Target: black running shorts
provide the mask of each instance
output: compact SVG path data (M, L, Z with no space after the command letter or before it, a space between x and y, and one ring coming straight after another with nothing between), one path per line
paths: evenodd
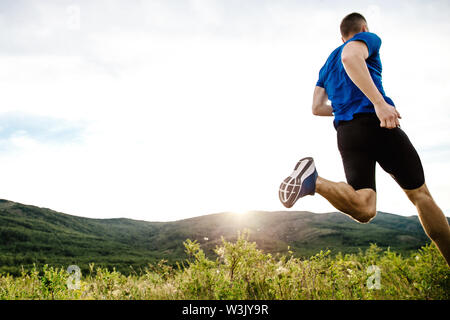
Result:
M380 122L375 113L354 114L354 119L349 121L340 121L337 128L337 140L338 146L343 162L344 169L347 181L355 190L366 188L370 188L376 191L375 174L375 166L377 162L386 172L390 174L403 189L411 190L422 186L425 182L422 164L417 152L404 131L399 128L389 129L380 127Z

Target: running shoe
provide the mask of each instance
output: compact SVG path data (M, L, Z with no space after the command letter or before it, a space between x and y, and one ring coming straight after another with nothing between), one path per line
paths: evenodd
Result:
M315 195L316 182L318 175L317 171L315 167L314 161L312 157L307 157L300 160L296 165L292 174L283 181L280 186L279 191L279 196L280 200L285 207L290 208L295 204L298 199L307 195Z

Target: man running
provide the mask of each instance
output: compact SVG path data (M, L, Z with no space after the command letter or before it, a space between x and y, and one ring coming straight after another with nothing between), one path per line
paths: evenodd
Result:
M314 91L312 111L315 116L334 116L334 125L337 131L337 143L342 159L347 182L333 182L318 176L313 159L308 157L300 160L295 167L293 173L282 182L279 192L280 201L288 208L292 207L298 199L306 195L313 195L317 192L329 201L334 207L362 223L367 223L376 216L376 197L375 168L376 162L393 177L416 207L422 225L426 233L437 246L450 266L450 229L447 219L432 197L426 185L421 161L415 149L399 124L400 115L391 99L384 94L381 78L382 67L379 52L381 40L376 34L370 33L365 19L360 13L351 13L342 20L340 27L343 44L332 52L319 73L319 77Z

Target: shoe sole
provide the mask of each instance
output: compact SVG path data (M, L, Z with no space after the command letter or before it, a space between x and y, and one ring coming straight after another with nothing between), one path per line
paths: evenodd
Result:
M300 196L300 190L304 179L301 180L302 175L309 169L310 169L314 162L312 157L307 157L298 161L295 167L293 172L281 183L279 190L279 196L280 200L285 207L290 208L293 206Z

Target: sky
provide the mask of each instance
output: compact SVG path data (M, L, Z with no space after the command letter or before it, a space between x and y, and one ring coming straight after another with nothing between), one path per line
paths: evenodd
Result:
M285 210L278 198L278 186L290 174L299 158L314 156L319 175L334 181L346 181L336 142L336 133L330 117L314 117L311 112L312 95L319 70L332 50L340 45L339 23L346 14L356 11L366 16L370 30L382 38L383 85L387 95L392 98L402 116L401 124L421 156L427 184L438 205L450 216L450 104L450 59L450 6L448 1L396 1L190 0L71 0L49 1L1 0L0 8L0 198L48 208L74 215L95 218L128 218L151 221L170 221L219 212L273 211ZM394 180L377 165L377 210L403 215L413 215L417 212ZM336 211L323 197L317 195L304 197L291 209L318 212Z

